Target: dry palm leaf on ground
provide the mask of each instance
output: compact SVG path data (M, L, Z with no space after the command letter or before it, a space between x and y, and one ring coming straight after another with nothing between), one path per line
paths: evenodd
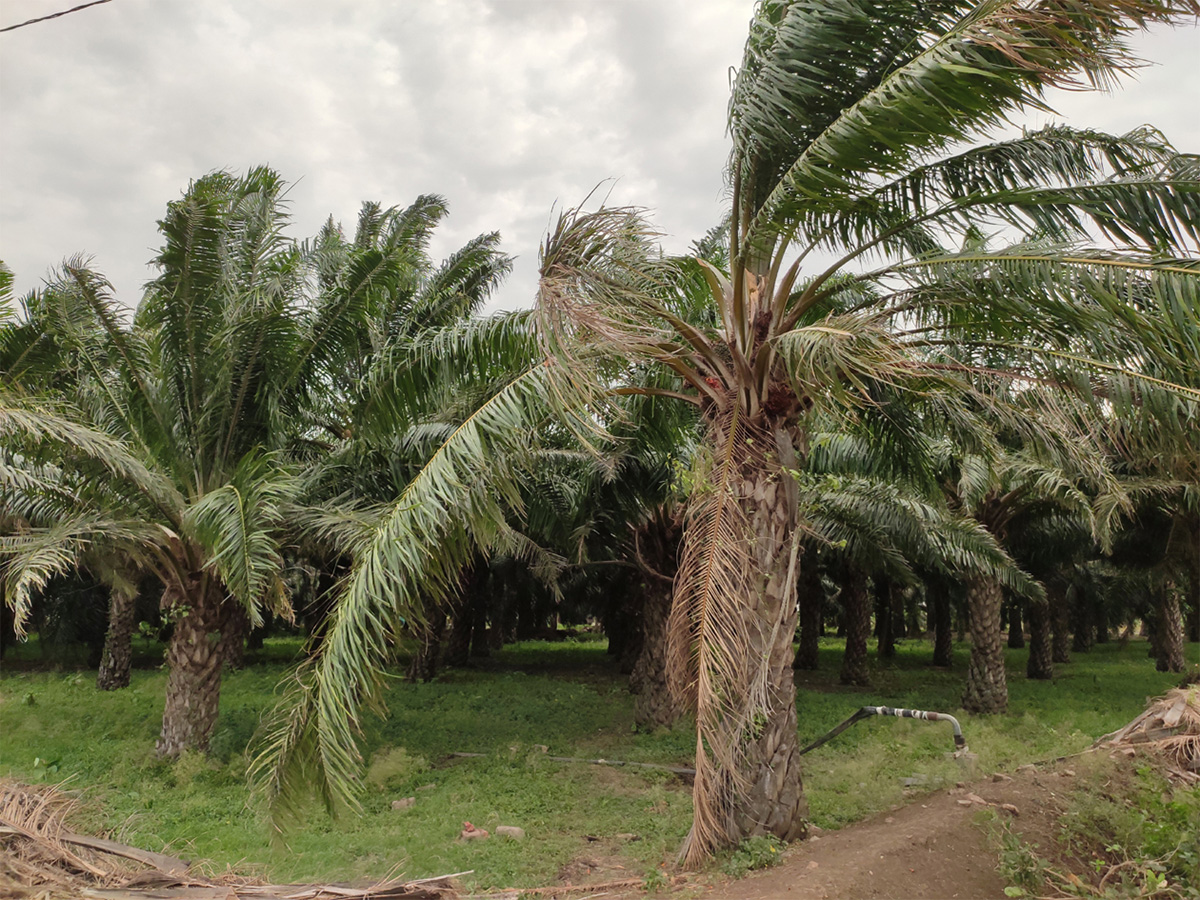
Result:
M1098 740L1097 747L1124 747L1153 752L1164 757L1168 765L1166 774L1176 780L1191 784L1200 783L1200 684L1185 684L1152 701L1146 711L1121 729Z
M9 779L0 779L0 897L29 898L88 898L92 900L156 900L161 897L182 900L374 900L441 900L455 895L447 883L450 875L416 881L393 880L364 887L341 884L307 884L271 885L231 875L206 878L181 859L74 832L67 823L77 802L57 786L32 786Z

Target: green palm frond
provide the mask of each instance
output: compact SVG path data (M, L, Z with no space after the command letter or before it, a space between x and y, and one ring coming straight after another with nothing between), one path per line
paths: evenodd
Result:
M283 559L278 546L285 506L294 493L294 480L276 455L251 452L242 458L228 482L190 507L185 521L207 553L209 567L215 570L234 599L246 606L253 625L261 624L260 604L283 610L286 604L281 579Z
M184 503L179 493L168 479L147 467L144 461L121 441L76 420L55 405L39 400L16 400L0 391L0 435L14 441L25 441L37 446L54 445L58 454L92 461L148 499L162 512L177 522Z
M1001 122L1004 114L1027 107L1044 108L1042 93L1047 86L1073 84L1079 75L1102 86L1134 63L1120 40L1137 28L1197 14L1200 6L1192 1L1104 0L1082 3L1046 0L1020 6L1000 0L980 4L899 2L882 7L844 0L819 5L778 1L759 5L729 108L734 144L733 172L745 245L760 250L775 243L774 235L791 233L804 203L822 195L851 193L872 178L902 170L926 154L979 134Z
M44 528L34 528L0 536L0 572L3 576L4 601L14 612L14 628L18 636L22 636L33 598L53 576L64 574L78 568L80 559L98 542L110 547L133 548L165 543L167 534L154 525L135 520L117 520L84 516L64 520Z
M368 531L351 524L357 545L351 572L342 588L317 657L269 730L264 752L255 762L256 781L277 822L296 812L297 798L316 789L332 807L355 806L360 760L355 742L363 709L381 709L378 688L391 640L401 621L421 621L426 599L437 600L454 588L459 571L476 553L512 536L506 517L521 510L520 469L533 448L528 437L548 415L546 396L565 391L556 368L538 363L513 379L484 403L441 445Z

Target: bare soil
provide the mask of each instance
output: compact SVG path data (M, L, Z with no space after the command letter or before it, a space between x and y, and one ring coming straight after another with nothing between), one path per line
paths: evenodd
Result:
M879 898L938 900L1004 900L1006 883L996 871L998 855L980 821L980 811L990 808L1042 854L1050 856L1061 810L1060 797L1069 791L1074 774L1067 762L1035 769L1029 766L1011 775L984 776L966 785L913 798L905 805L834 832L823 832L788 849L779 865L733 882L722 877L675 879L674 883L649 895L631 888L604 891L605 900L631 900L638 897L720 900L863 900ZM565 880L575 889L560 896L580 898L579 887L591 881L598 890L605 880L623 877L616 860L610 858L589 873L572 871ZM551 887L542 896L559 896Z

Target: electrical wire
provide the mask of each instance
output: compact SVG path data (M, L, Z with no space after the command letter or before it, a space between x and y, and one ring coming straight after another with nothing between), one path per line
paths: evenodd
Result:
M6 32L37 23L67 15L100 4L111 2L111 0L92 0L92 2L85 3L75 7L49 15L28 20L18 24L0 28L0 32Z

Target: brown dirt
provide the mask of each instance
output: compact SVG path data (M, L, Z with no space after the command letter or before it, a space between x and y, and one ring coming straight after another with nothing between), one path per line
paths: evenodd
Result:
M720 900L864 900L868 898L1004 900L1005 882L996 871L998 856L979 820L981 810L990 808L1010 825L1011 829L1044 854L1053 844L1061 808L1060 797L1068 792L1075 776L1067 762L1032 770L1027 767L1004 781L985 776L967 785L918 797L902 806L834 832L824 832L787 850L780 865L737 881L693 876L651 895L631 890L606 892L606 900L631 900L638 897ZM577 886L590 879L580 878L571 882Z

